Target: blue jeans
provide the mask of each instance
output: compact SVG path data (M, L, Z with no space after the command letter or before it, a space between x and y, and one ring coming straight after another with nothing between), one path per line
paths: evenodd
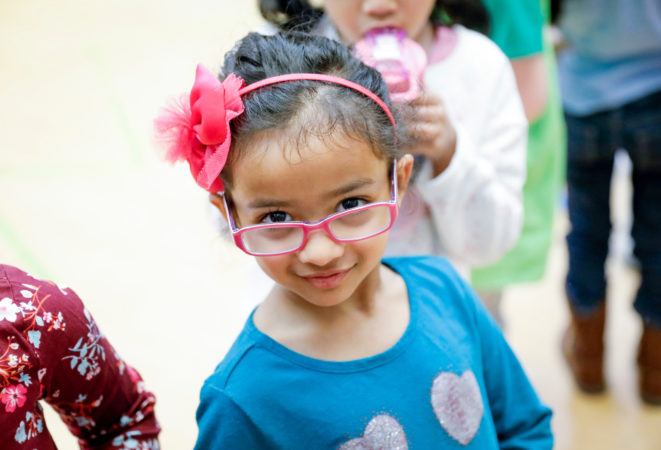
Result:
M568 135L568 204L571 230L567 237L569 256L569 268L566 283L566 292L577 312L587 314L594 310L605 300L606 290L605 264L611 227L609 199L614 156L617 149L624 148L632 159L633 209L633 227L634 253L641 265L641 283L633 306L646 322L661 327L661 91L614 109L585 116L566 115Z

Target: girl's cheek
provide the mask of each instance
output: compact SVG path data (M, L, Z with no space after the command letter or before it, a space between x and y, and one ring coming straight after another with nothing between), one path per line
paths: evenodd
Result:
M342 38L346 43L351 44L358 40L361 34L359 23L357 19L359 16L359 11L353 8L349 9L344 5L335 4L337 5L327 5L325 9L327 15L338 30Z
M257 262L261 269L268 275L272 278L277 278L281 276L287 269L290 264L291 255L280 255L282 256L260 257L256 257Z
M362 255L366 259L374 259L379 260L383 257L388 240L389 233L385 233L365 240L353 243L354 251Z

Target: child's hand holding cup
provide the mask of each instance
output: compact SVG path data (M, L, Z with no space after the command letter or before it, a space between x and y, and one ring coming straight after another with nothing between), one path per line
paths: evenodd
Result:
M370 31L359 41L355 44L355 52L363 62L379 70L387 84L391 99L394 103L408 104L412 109L408 122L412 143L407 149L410 153L423 156L433 163L435 177L447 168L454 154L456 145L456 132L449 119L442 101L439 97L424 93L424 72L427 66L427 57L423 48L415 41L407 37L405 30L394 28L378 28Z

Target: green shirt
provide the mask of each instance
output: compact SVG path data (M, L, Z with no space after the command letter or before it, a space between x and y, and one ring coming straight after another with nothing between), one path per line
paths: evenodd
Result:
M491 23L489 36L510 59L515 59L541 53L543 49L542 31L544 23L544 18L539 0L482 0L489 14Z
M527 160L527 174L523 192L524 220L521 237L515 246L501 260L490 266L475 269L472 274L472 283L476 289L484 291L496 291L514 283L537 281L544 276L549 248L551 244L555 209L564 174L563 170L566 150L564 121L557 82L554 51L551 44L543 38L543 27L548 18L541 10L548 11L548 0L527 0L482 0L490 13L492 39L511 60L543 53L548 71L549 92L545 112L529 126Z

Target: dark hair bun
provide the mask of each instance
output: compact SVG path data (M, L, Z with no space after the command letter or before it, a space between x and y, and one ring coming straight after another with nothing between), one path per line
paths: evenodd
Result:
M288 31L292 30L303 31L310 31L316 24L323 15L323 10L314 8L305 0L259 0L259 6L260 12L265 19L282 30Z

